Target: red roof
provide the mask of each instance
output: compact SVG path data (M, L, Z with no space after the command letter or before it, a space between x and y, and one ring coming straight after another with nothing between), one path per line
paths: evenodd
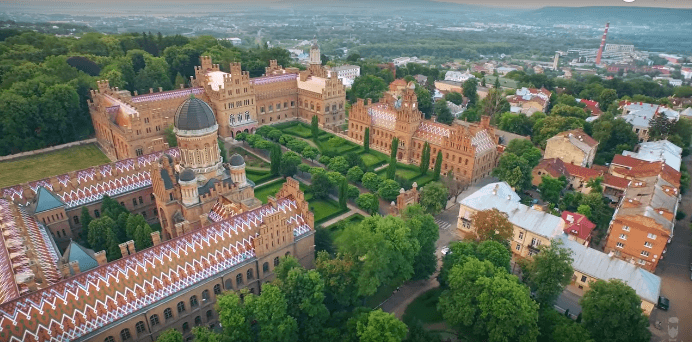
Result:
M541 160L539 164L533 170L544 170L551 175L550 176L554 178L558 178L563 175L568 176L569 174L565 166L565 164L561 159L557 158L549 158Z
M598 115L602 114L602 112L599 107L599 103L595 101L591 100L581 99L581 103L585 104L586 108L590 110L593 116L594 115Z
M605 174L604 176L603 185L606 185L613 188L623 189L623 190L627 188L629 184L630 181L627 179L615 176L609 174Z
M569 163L565 163L565 167L571 176L577 177L581 178L585 180L589 180L603 175L603 172L596 170Z
M592 232L596 225L587 219L584 215L567 211L563 211L561 216L563 220L565 220L566 225L563 231L567 234L572 235L584 240L588 240Z

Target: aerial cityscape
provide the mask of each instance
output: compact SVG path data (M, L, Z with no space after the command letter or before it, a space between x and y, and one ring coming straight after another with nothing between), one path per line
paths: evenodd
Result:
M253 342L257 341L444 342L627 342L692 341L692 199L690 171L692 167L692 5L684 0L529 1L421 0L307 2L303 0L114 2L13 0L0 4L0 342L47 341Z

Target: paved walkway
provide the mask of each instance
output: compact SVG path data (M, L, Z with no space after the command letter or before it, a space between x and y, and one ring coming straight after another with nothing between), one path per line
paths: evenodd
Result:
M321 226L326 227L328 227L338 222L356 214L358 214L357 213L351 210L350 211L331 219L325 222L321 223Z

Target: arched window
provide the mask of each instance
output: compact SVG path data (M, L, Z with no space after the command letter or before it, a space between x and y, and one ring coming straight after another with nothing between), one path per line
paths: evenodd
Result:
M202 294L202 298L204 302L205 301L209 299L210 297L209 291L208 290L204 290Z
M190 304L191 308L197 307L198 305L198 300L196 296L194 294L190 299Z
M185 303L182 301L180 301L177 305L177 310L180 314L181 313L185 311Z
M269 272L269 266L268 262L265 262L263 265L263 269L262 267L263 273L265 273Z
M274 266L278 266L279 264L279 257L275 257L274 262Z
M202 324L202 320L200 316L196 316L194 322L195 326L198 326Z
M185 322L182 325L182 329L184 334L185 333L189 331L190 330L189 323Z
M221 288L220 284L216 284L213 289L215 295L217 295L221 293Z
M253 269L249 269L247 272L247 279L248 281L254 279L254 274Z
M286 251L285 256L290 256L291 255L290 252L291 251L287 252Z
M255 289L253 288L251 288L249 292L252 294L255 294Z
M208 310L206 313L206 317L207 321L211 320L213 318L213 314L212 310Z
M95 218L99 218L100 217L100 213L98 209L96 209L95 208L94 213Z
M243 280L242 273L239 273L236 277L236 284L237 286L241 286L243 284Z
M232 283L231 279L227 279L225 282L225 289L227 290L231 290L232 288Z
M111 336L109 336L105 338L104 341L105 342L115 342L114 338Z
M146 328L144 322L142 321L138 321L140 322L137 322L135 327L136 329L137 334L141 334L145 332L146 332Z
M172 318L173 317L172 310L169 308L168 308L164 310L164 318L167 320Z
M159 318L157 314L155 314L150 317L150 324L152 327L158 325L159 323Z
M79 218L78 216L74 216L73 218L73 222L76 224L79 224Z
M130 329L124 328L126 329L121 330L120 335L122 340L125 341L129 340L131 338L131 334L129 330Z

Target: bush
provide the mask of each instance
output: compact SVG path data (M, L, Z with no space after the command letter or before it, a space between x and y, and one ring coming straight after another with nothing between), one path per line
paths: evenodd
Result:
M371 214L374 214L379 211L379 202L378 197L374 195L369 193L364 193L359 196L356 200L356 204L362 209Z
M681 211L677 211L675 218L675 219L679 221L680 220L684 219L686 216L686 214L685 213Z
M348 187L347 192L347 196L349 199L353 199L357 198L360 194L359 188L353 185L349 184Z
M378 191L379 196L388 201L394 201L399 194L400 186L395 180L387 179L380 183Z
M325 165L328 165L330 163L331 159L329 156L323 155L319 158L319 162Z
M372 192L376 192L378 191L381 180L381 178L376 174L372 172L368 172L363 175L361 179L363 186Z
M347 178L352 182L360 182L364 174L363 170L359 167L358 166L354 166L348 170L347 174Z

